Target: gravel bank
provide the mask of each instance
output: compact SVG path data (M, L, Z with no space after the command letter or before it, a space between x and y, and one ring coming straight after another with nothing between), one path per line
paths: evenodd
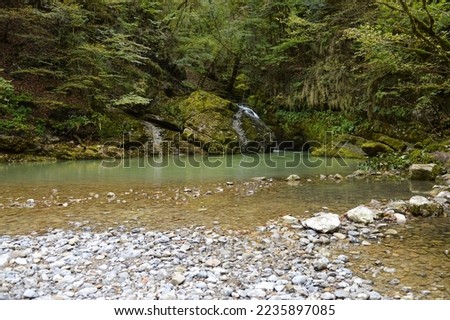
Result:
M200 227L185 228L166 232L158 232L136 229L128 231L118 228L99 233L87 229L78 231L53 230L43 235L0 237L0 299L6 299L380 299L385 298L372 289L371 282L357 277L346 265L349 261L349 257L342 255L336 256L328 249L332 243L340 241L338 236L319 234L312 230L307 230L293 221L279 220L248 234L222 230L218 227L211 230Z

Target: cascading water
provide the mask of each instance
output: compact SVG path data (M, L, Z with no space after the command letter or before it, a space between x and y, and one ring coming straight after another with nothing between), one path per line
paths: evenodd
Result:
M238 104L238 109L233 118L233 128L238 135L239 139L241 152L245 153L250 151L253 152L265 152L270 145L271 141L270 140L272 132L260 118L256 112L247 106L242 104Z
M163 142L162 129L149 122L145 121L142 122L146 131L147 136L151 139L148 146L150 151L154 154L162 154L163 152Z

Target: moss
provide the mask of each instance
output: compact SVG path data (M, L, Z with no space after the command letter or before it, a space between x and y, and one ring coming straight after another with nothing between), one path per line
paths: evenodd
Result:
M404 141L390 137L386 135L380 134L375 134L373 138L374 138L375 141L380 142L392 148L393 150L402 152L402 151L406 150L407 146L407 145Z
M199 90L194 92L185 100L179 105L181 112L185 120L200 113L207 112L223 112L228 110L232 117L232 115L236 109L233 107L231 102L211 93Z
M366 157L365 153L358 146L348 143L341 146L336 146L332 148L329 147L313 148L312 152L311 152L313 156L339 157L351 159L365 159Z
M383 143L377 142L371 141L373 142L368 142L364 143L361 147L364 152L369 156L375 156L380 154L389 153L394 151L391 147Z

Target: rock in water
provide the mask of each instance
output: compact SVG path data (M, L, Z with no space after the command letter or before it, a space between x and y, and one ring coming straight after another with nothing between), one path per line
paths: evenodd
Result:
M395 213L394 216L396 218L396 222L400 224L402 224L406 223L406 219L405 215L399 213Z
M412 164L409 170L411 179L414 180L435 180L438 174L438 168L436 164Z
M282 218L284 222L285 221L286 223L290 223L293 224L298 222L298 219L292 216L288 215L287 215Z
M286 177L286 181L299 181L301 178L297 175L294 174L290 175L287 179Z
M441 216L444 212L443 207L441 204L431 201L426 198L422 196L414 196L409 200L409 204L408 208L411 213L415 216L422 216L426 217L431 216Z
M314 217L305 220L301 223L306 227L312 229L318 232L327 233L336 231L340 226L341 223L338 215L333 213L327 213L323 212L319 213Z
M376 215L374 211L371 209L363 205L362 205L350 210L346 213L346 214L348 218L352 221L359 223L363 223L367 224L373 222Z

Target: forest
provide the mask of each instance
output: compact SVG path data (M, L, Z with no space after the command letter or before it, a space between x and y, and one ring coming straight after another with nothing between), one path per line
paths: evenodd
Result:
M382 160L367 163L378 167L382 161L401 168L412 162L427 162L434 151L449 152L450 141L450 1L434 0L164 0L159 1L137 0L7 0L0 3L0 149L3 161L27 158L52 157L64 159L98 158L100 144L121 138L124 132L131 132L131 140L142 141L149 138L141 121L148 121L166 130L165 138L174 140L175 132L192 145L189 132L199 132L194 120L189 123L186 107L200 102L205 105L212 101L243 103L256 111L280 141L294 141L294 149L312 148L318 154L365 158L369 155ZM328 131L335 136L332 142L324 142ZM221 141L216 135L203 133L216 141ZM315 148L312 142L319 142L320 148ZM344 140L345 148L337 147Z

